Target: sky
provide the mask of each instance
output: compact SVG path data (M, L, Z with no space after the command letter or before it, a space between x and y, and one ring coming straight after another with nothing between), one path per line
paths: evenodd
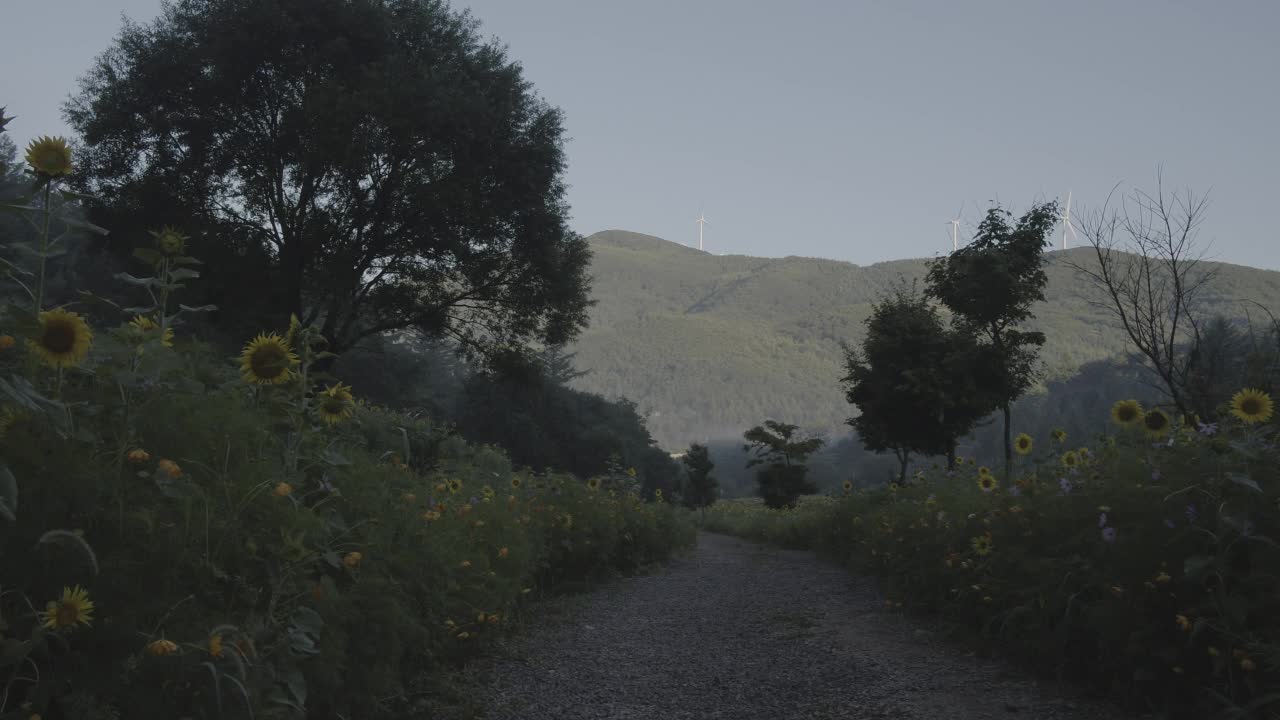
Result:
M482 21L482 32L504 42L540 95L565 113L572 227L582 234L622 228L697 247L699 212L706 214L705 245L707 252L775 257L798 255L868 263L949 252L951 219L960 211L962 243L994 200L1018 214L1034 201L1072 196L1073 215L1099 207L1113 188L1153 190L1160 167L1167 187L1209 194L1210 203L1198 241L1213 259L1280 270L1280 83L1280 1L1125 0L818 1L753 3L736 0L454 0ZM121 13L144 22L158 15L161 0L12 0L4 10L9 29L0 45L0 101L16 119L8 128L21 147L38 134L68 134L59 108L78 78L119 31ZM57 27L59 32L23 32L38 27Z

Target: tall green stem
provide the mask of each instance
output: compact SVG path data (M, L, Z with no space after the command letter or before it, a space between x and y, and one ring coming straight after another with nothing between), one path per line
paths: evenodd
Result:
M42 310L42 306L47 256L49 245L49 229L51 217L51 209L50 204L51 198L52 178L45 183L42 212L43 216L43 223L41 235L41 248L37 284L34 300L34 312L38 315Z

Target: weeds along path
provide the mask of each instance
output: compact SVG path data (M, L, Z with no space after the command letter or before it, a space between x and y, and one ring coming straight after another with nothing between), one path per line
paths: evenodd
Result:
M730 537L702 533L696 551L653 574L627 579L539 611L527 630L485 668L477 696L488 720L585 719L650 720L749 720L913 718L971 720L994 718L1038 718L1070 720L1117 720L1123 716L1089 703L1065 699L1005 664L980 660L941 642L902 617L882 610L873 584L808 553L773 549Z

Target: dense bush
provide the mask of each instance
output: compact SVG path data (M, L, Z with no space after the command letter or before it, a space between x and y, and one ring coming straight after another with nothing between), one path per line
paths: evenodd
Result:
M1082 450L1046 437L1031 443L1045 448L1021 458L1012 482L999 480L970 459L953 473L925 472L906 485L803 501L793 510L771 511L757 503L721 502L709 510L706 522L710 529L823 552L859 571L880 575L890 607L939 613L960 633L987 648L999 647L1046 672L1090 683L1123 702L1178 718L1234 717L1275 718L1280 710L1280 477L1277 426L1233 420L1229 425L1160 430L1157 439L1127 427ZM1253 419L1270 415L1270 400L1258 403ZM1157 426L1162 415L1146 415Z
M385 718L406 710L408 684L475 651L507 626L525 594L656 562L693 539L685 512L665 503L643 503L631 475L620 470L585 482L568 475L514 471L502 451L472 445L428 421L359 403L347 386L314 371L326 345L315 329L299 322L253 339L234 365L186 333L185 317L202 309L177 304L185 281L198 275L181 233L166 227L135 252L137 273L123 277L135 309L90 296L96 315L49 306L43 279L73 230L87 228L65 212L76 197L57 192L58 179L69 169L70 152L53 140L39 140L26 154L37 175L37 192L20 203L46 231L24 249L32 261L17 268L25 300L4 305L0 358L0 609L2 615L0 716L66 718Z

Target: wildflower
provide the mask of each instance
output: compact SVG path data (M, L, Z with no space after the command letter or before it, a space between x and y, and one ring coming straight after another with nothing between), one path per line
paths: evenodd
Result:
M507 558L509 554L509 549L506 547L501 547L498 552L498 558Z
M1187 518L1189 522L1194 523L1198 516L1197 506L1193 503L1187 505L1185 512Z
M80 364L86 357L92 341L92 332L85 320L75 313L60 309L56 309L39 313L39 330L36 338L29 341L36 352L47 365L57 368L71 367Z
M460 567L464 569L469 568L471 567L472 563L468 560L464 560L460 563Z
M1139 422L1143 419L1143 410L1140 404L1134 399L1119 401L1113 405L1111 412L1111 417L1114 422L1123 426L1131 426Z
M1272 400L1268 394L1256 389L1245 389L1236 393L1231 400L1231 413L1247 425L1266 421L1272 416L1273 410Z
M447 484L448 490L450 494L456 494L461 491L463 485L461 480L454 478L456 479L448 479Z
M1103 528L1106 527L1108 520L1108 514L1104 511L1099 514L1098 525L1099 528Z
M510 484L512 488L517 490L521 488L522 482L521 478L514 476L510 480Z
M89 598L87 591L77 585L73 588L65 587L59 600L49 602L43 614L44 618L43 627L53 630L67 628L73 628L78 625L84 625L88 626L92 624L94 604Z
M843 490L846 494L850 492L854 484L849 480L845 480L842 484Z
M488 616L487 620L489 624L497 624L500 620L500 616L496 613L492 613Z
M416 502L416 495L411 492L406 492L401 495L401 501L407 504L411 504Z
M1021 433L1016 438L1014 442L1014 450L1020 455L1027 455L1033 450L1033 440L1031 436L1025 433Z
M1167 572L1161 571L1155 578L1155 582L1163 584L1167 583L1171 581L1171 576Z
M181 256L186 251L186 242L189 238L181 233L175 228L171 226L164 226L160 231L149 231L155 241L155 245L163 257L172 258Z
M1065 430L1058 428L1052 430L1050 434L1053 441L1060 443L1064 443L1068 436Z
M148 452L140 448L136 448L129 451L126 456L127 460L131 463L136 464L142 464L147 462L151 458Z
M1082 463L1089 463L1092 459L1092 454L1090 450L1086 447L1082 447L1077 449L1077 454L1079 458Z
M992 493L998 486L998 482L991 474L980 474L978 481L978 485L984 493Z
M1198 423L1198 432L1207 437L1213 437L1218 431L1218 423Z
M219 634L214 634L209 638L208 645L209 654L213 657L218 658L222 656L223 652L223 637Z
M986 556L993 550L993 543L990 534L972 538L971 545L976 553L981 556Z
M148 654L159 657L169 655L178 652L179 648L177 644L167 639L161 639L150 642L146 645L144 649Z
M328 387L318 395L318 404L317 411L323 421L329 426L333 426L345 419L353 416L355 407L350 387L340 382L335 385Z
M601 483L599 477L590 477L587 482L587 488L592 491L597 491L600 487Z
M1192 627L1192 621L1185 615L1179 614L1175 616L1175 621L1179 628L1185 631L1190 631Z
M1114 527L1107 527L1102 529L1101 536L1104 541L1108 543L1114 543L1118 534Z
M1251 659L1247 657L1241 659L1239 663L1242 670L1246 672L1253 672L1256 668L1256 663Z
M362 553L357 551L353 551L346 554L343 558L342 562L345 567L353 570L359 567L363 558Z
M470 633L466 631L461 631L463 632L458 633L457 638L464 640L470 638Z
M176 479L182 476L183 472L178 464L168 459L161 459L157 464L157 469L165 474L171 479Z
M277 497L286 497L292 494L293 490L292 486L286 482L279 482L273 490L273 494Z
M42 136L30 142L26 150L24 159L37 175L53 178L69 175L72 169L71 156L71 150L64 138Z
M1152 409L1143 416L1142 423L1147 434L1153 438L1160 438L1169 432L1171 425L1169 417L1162 411L1158 409Z
M158 331L160 326L150 317L139 315L133 318L130 322L130 326L138 335L145 336L153 332ZM166 328L160 339L162 346L169 348L173 348L174 330L170 327Z
M634 478L637 476L637 470L633 467L629 467L626 472L629 477Z
M6 350L14 346L15 342L16 342L12 335L4 334L0 336L0 350Z
M289 345L276 333L269 334L260 334L245 347L240 357L242 376L245 382L262 385L280 384L289 381L293 375L292 368L299 363L299 358L292 351Z

